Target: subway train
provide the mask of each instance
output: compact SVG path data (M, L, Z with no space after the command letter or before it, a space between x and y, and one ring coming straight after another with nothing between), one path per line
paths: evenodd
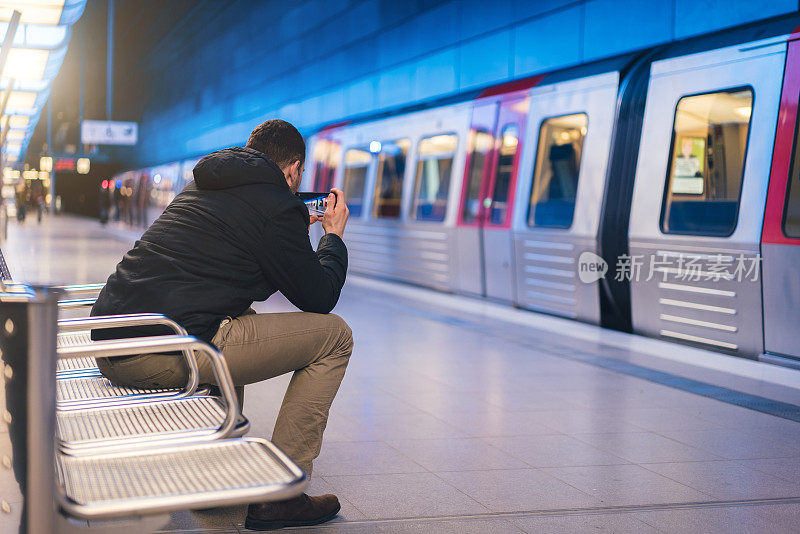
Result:
M800 79L800 18L791 16L514 81L457 97L330 125L310 135L303 190L324 191L334 186L343 189L351 213L346 236L352 272L473 296L606 327L749 358L800 367L800 344L795 330L800 323L800 168L796 146ZM162 209L191 176L192 160L139 171L150 173L153 201Z

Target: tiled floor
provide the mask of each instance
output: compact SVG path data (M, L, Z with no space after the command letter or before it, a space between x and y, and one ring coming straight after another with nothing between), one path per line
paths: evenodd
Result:
M354 533L617 532L797 532L800 521L800 423L723 402L596 365L586 355L601 355L647 368L796 404L800 403L800 382L793 388L659 358L645 352L571 337L568 324L559 335L490 317L476 301L455 296L451 307L417 296L420 292L351 277L335 310L349 322L355 332L355 352L330 417L322 453L315 465L310 493L336 492L344 506L338 519L310 531ZM15 277L40 282L102 282L135 237L86 220L62 217L19 227L12 223L4 252ZM269 437L288 376L247 388L245 412L252 422L251 435ZM243 532L244 509L240 508L174 514L167 530L186 532ZM285 311L292 307L278 296L256 307L258 311Z

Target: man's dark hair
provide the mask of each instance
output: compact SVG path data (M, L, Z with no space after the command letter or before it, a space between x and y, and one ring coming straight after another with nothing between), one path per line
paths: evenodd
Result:
M306 147L304 139L298 130L291 123L278 119L273 119L266 121L253 130L246 145L247 147L264 153L278 165L282 168L298 160L302 163L305 159Z

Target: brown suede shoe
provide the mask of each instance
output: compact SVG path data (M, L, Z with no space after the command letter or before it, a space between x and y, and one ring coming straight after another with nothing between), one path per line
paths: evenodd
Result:
M253 530L269 530L292 526L309 526L323 523L335 517L340 509L340 503L335 495L329 494L313 497L303 494L298 497L288 500L275 502L252 504L248 507L248 512L244 527Z

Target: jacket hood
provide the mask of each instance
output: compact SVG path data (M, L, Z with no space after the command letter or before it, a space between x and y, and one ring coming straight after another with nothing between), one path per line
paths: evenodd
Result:
M256 150L245 147L233 147L214 152L200 159L193 170L194 179L198 189L217 190L262 183L266 184L283 185L288 191L289 188L282 171L268 156Z

